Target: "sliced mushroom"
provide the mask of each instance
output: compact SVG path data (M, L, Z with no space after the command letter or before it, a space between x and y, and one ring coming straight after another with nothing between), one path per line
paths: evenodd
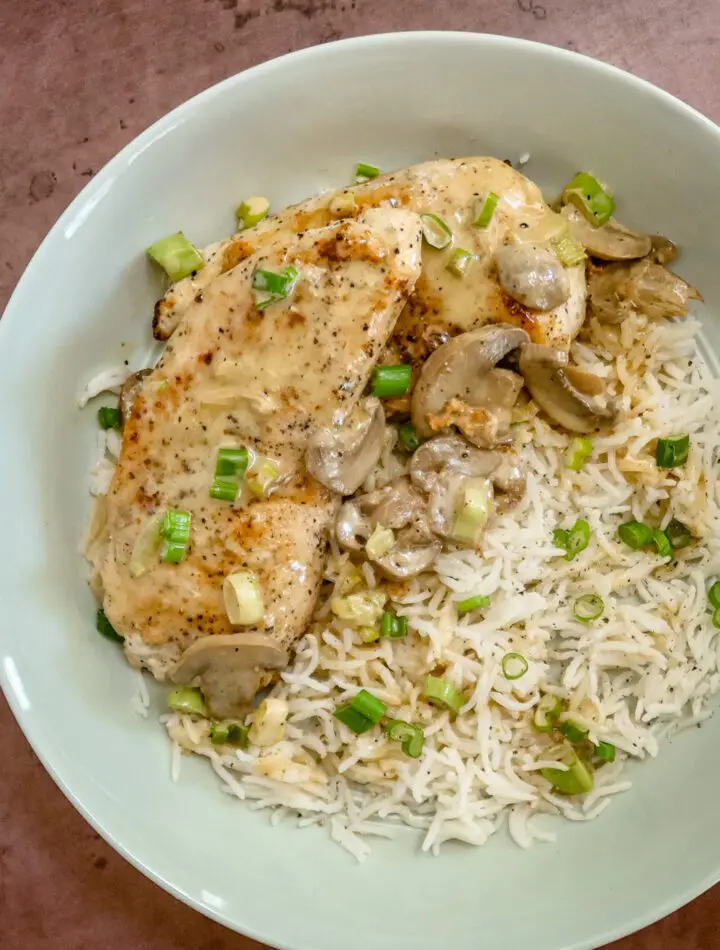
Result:
M676 317L686 315L689 299L703 299L696 289L661 264L656 263L649 258L632 264L612 264L596 269L590 275L588 292L592 312L601 322L616 324L637 312L649 318Z
M135 399L142 385L143 379L151 373L153 369L142 369L128 376L122 387L120 392L119 407L123 424L130 418Z
M612 218L602 227L593 227L577 208L567 203L560 213L566 218L571 236L577 241L582 244L591 256L602 260L615 261L641 259L651 252L651 236L631 231Z
M341 507L336 524L337 538L342 547L355 551L360 550L378 525L395 531L395 544L386 554L370 559L388 576L398 579L408 578L428 568L440 552L441 546L434 539L427 522L425 499L404 476L384 488L344 503Z
M552 310L567 301L571 292L570 280L556 253L549 247L529 243L502 246L495 254L499 283L508 294L526 307L542 311Z
M440 479L447 483L448 476L455 475L477 478L491 478L494 488L504 494L500 500L503 506L507 507L517 502L525 494L526 480L519 458L514 452L483 450L470 446L459 436L439 436L425 443L414 453L410 466L410 476L415 485L429 494L433 494Z
M678 251L676 245L669 239L661 235L651 235L651 241L652 247L651 256L657 263L666 265L674 262L678 256Z
M385 418L383 408L379 400L370 396L362 402L342 427L319 429L310 440L306 455L306 463L309 472L324 486L342 495L351 495L360 487L377 463L382 451L385 432Z
M570 431L588 433L603 424L613 422L617 416L617 410L613 402L606 393L604 384L597 385L598 378L568 365L568 353L542 345L528 344L521 351L519 367L532 397L551 419ZM589 396L587 388L603 389ZM577 385L579 381L583 383L582 391Z
M412 396L411 412L414 425L421 438L429 438L437 431L456 424L474 444L483 446L497 444L508 440L512 409L520 389L520 380L510 371L495 368L497 363L513 350L530 341L527 333L519 328L504 324L488 324L480 328L460 335L438 347L424 363Z
M199 686L212 715L220 719L237 717L247 712L257 691L266 682L268 671L286 668L289 658L288 653L269 637L263 634L244 633L202 637L194 642L181 656L171 678L175 683Z

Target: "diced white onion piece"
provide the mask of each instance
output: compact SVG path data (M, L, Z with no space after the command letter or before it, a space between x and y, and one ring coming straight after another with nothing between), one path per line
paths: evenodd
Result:
M393 531L378 524L373 531L366 543L365 548L368 555L371 559L377 559L382 557L390 551L395 544L395 537Z
M230 623L234 625L251 625L260 622L264 615L264 606L261 588L254 573L250 571L240 571L227 576L224 581L223 590L226 612Z
M285 725L289 712L289 708L285 700L269 697L260 703L255 713L252 725L249 730L249 739L252 744L262 747L266 747L274 745L283 740L285 733Z
M381 618L387 597L385 593L377 590L373 590L332 599L331 606L332 612L342 620L354 621L363 626L372 626Z

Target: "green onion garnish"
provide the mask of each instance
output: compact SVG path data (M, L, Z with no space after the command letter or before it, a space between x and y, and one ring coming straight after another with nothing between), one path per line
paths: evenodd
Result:
M560 723L558 729L574 744L578 744L586 738L589 730L572 719L568 719Z
M720 580L715 580L708 590L707 597L708 595L708 600L712 607L716 608L720 608Z
M459 278L464 278L469 267L475 259L475 255L471 252L462 248L456 248L453 252L452 256L446 265L446 269Z
M402 638L406 636L408 631L408 624L407 617L401 616L397 616L390 612L386 611L382 616L380 626L380 635L392 638Z
M553 785L554 790L567 795L583 794L589 792L593 786L593 775L589 767L579 759L575 753L568 763L569 768L566 772L559 769L547 768L541 770L541 775Z
M579 553L587 548L591 534L589 523L583 519L578 519L570 530L559 529L555 529L553 533L553 541L556 546L562 548L566 551L565 558L569 561L574 559Z
M525 657L518 653L514 652L509 652L503 656L501 663L504 677L508 680L512 681L520 678L528 671L528 663Z
M98 609L96 615L96 629L106 638L115 642L124 642L124 637L119 634L108 620L106 614L102 609Z
M720 606L714 610L712 620L713 626L720 629Z
M693 541L693 537L688 527L679 520L672 518L665 529L665 532L669 539L674 549L680 549L686 547Z
M246 472L249 460L249 454L248 449L244 447L236 448L226 448L219 449L217 457L215 471L215 476L232 477L242 479Z
M252 227L258 223L268 214L270 203L266 197L260 196L254 196L248 198L241 203L236 210L236 216L239 224L244 228L248 228Z
M594 227L603 226L612 216L615 209L615 201L606 189L589 173L581 171L565 187L562 197L563 203L573 203Z
M351 702L342 706L335 710L334 715L337 719L345 724L352 731L359 735L367 731L380 722L387 710L387 705L363 688L354 698Z
M215 476L211 484L210 491L210 496L215 499L225 501L234 502L239 491L239 481L232 478L226 478Z
M163 268L173 282L178 281L201 269L204 265L204 260L200 251L186 239L182 232L177 232L151 245L147 250L147 254Z
M536 707L533 714L533 725L540 733L546 733L551 731L564 708L562 700L550 694L545 694Z
M493 502L492 488L490 482L484 479L471 480L462 490L460 505L457 511L451 532L452 539L456 541L474 546L478 544L486 526L492 510Z
M401 444L407 451L411 453L415 452L420 445L420 440L416 430L412 423L404 423L397 426L398 438Z
M489 606L491 601L490 597L486 595L476 595L465 599L456 603L456 608L459 616L475 610Z
M616 753L616 747L611 743L603 741L600 741L595 748L595 754L598 758L607 763L611 763L615 761Z
M689 452L690 439L689 435L684 435L676 438L659 439L657 443L656 454L656 463L658 467L666 468L670 468L681 465L687 460Z
M412 371L411 364L399 364L401 365L380 366L375 369L371 387L373 395L379 398L389 398L400 397L406 394L410 388Z
M256 309L264 309L272 303L278 300L287 298L293 291L299 275L298 269L291 265L287 265L280 273L260 268L256 268L253 274L252 283L252 288L260 293L256 297Z
M112 429L121 429L122 425L122 419L120 411L116 408L104 407L98 408L98 421L100 426L103 430Z
M365 163L361 162L356 165L355 172L355 183L359 184L371 179L375 178L380 174L380 170L378 167Z
M386 735L392 740L401 742L403 752L410 757L417 758L421 755L424 743L424 734L421 728L413 724L400 720L388 720L385 727Z
M669 538L665 531L656 529L652 531L653 541L657 549L658 554L662 557L672 556L673 552L673 547Z
M357 632L362 642L367 644L375 642L380 638L380 631L376 628L369 626L361 626Z
M167 698L168 706L175 711L186 714L193 714L205 717L209 715L201 690L195 687L182 687L171 692Z
M277 464L267 457L257 455L255 461L246 477L246 483L247 487L252 494L259 498L267 496L278 477L280 472Z
M476 203L475 210L475 217L473 224L475 227L484 228L488 227L492 219L499 201L499 196L491 190L484 199Z
M593 442L589 437L583 436L574 438L570 444L566 453L565 460L565 467L575 471L580 471L583 467L588 457L592 454L593 448Z
M447 223L441 218L434 214L427 213L420 215L423 239L430 247L437 249L442 249L448 246L453 240L453 234Z
M161 521L158 534L165 540L162 552L162 561L170 563L179 563L185 559L190 538L191 524L191 512L177 509L171 509L166 512Z
M604 611L604 600L597 594L592 593L583 595L575 600L573 607L574 618L581 622L587 623L600 617Z
M449 680L440 677L428 676L425 682L422 695L429 701L434 704L444 707L453 712L457 713L465 702L465 698L458 688Z
M225 721L221 722L212 722L210 729L210 738L212 743L217 745L224 744L235 746L245 749L248 745L248 735L249 729L242 723L235 721Z
M645 524L635 521L629 521L619 526L618 530L618 534L621 540L631 548L637 550L652 543L653 539L653 530Z
M571 237L570 233L566 232L560 236L553 239L552 243L553 247L562 266L566 268L576 266L582 263L586 258L585 250L583 245Z

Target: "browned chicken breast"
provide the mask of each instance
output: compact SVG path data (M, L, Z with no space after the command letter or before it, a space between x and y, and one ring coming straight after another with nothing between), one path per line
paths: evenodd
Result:
M176 316L177 327L158 366L140 382L124 427L122 452L108 497L106 541L93 552L108 619L125 638L130 662L176 677L172 665L194 643L184 668L201 681L212 712L227 717L245 705L273 668L283 665L285 651L306 628L318 593L329 529L340 498L309 475L303 461L310 437L321 427L341 427L355 412L369 377L420 274L420 221L416 213L381 207L360 216L294 232L290 228L236 257L235 266L193 290ZM253 579L262 602L262 618L239 626L230 622L223 592L225 580L238 572ZM234 501L210 497L221 448L248 449L248 469ZM180 563L168 562L158 531L166 512L188 513L191 523L188 553ZM257 289L259 272L281 273L290 266L299 274L286 298L274 299ZM219 681L211 658L221 653L225 667L233 669L234 685ZM252 675L238 678L237 663L245 663Z

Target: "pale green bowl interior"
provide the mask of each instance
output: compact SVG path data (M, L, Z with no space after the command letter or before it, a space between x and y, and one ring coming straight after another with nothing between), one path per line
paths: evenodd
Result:
M719 351L720 255L720 133L712 124L669 96L621 72L565 52L516 40L465 34L407 34L349 41L299 53L230 79L174 111L125 149L79 196L37 252L0 325L0 425L4 542L0 551L0 681L27 736L59 784L97 829L143 871L209 916L273 944L305 950L436 949L553 950L596 946L673 909L717 880L720 863L717 799L720 782L720 723L715 719L662 747L660 758L628 770L635 786L593 823L573 824L548 819L559 840L523 853L500 832L483 850L449 844L436 859L419 853L419 838L404 829L392 843L377 840L371 860L359 866L319 829L271 828L267 817L224 796L205 762L185 760L179 785L170 782L168 742L156 722L135 717L129 705L136 684L120 653L93 632L93 605L77 548L89 502L85 487L96 433L93 410L78 413L75 401L89 375L123 358L138 359L150 346L149 320L161 283L144 259L143 247L179 227L201 245L231 230L235 203L246 194L268 194L277 207L348 180L358 159L390 168L439 156L492 154L513 160L530 151L526 172L552 194L579 168L591 168L614 186L624 223L668 234L682 246L681 273L704 292L707 352ZM153 692L153 714L160 714L162 690Z

